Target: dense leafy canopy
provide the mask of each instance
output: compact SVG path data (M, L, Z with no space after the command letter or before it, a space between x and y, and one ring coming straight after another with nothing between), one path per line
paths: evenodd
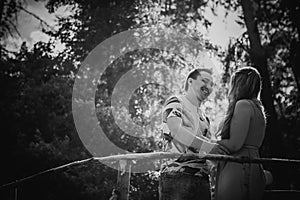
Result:
M3 164L7 169L1 171L1 184L52 167L68 162L89 157L90 153L86 150L77 133L72 116L72 93L75 77L81 63L92 49L107 38L117 33L134 28L155 25L159 27L171 27L198 40L208 52L222 60L224 65L223 79L216 77L216 91L206 106L216 126L225 110L224 104L226 91L221 83L225 85L231 72L242 64L250 65L254 63L249 42L249 34L245 33L242 37L233 39L226 51L202 38L200 27L208 28L210 23L203 14L204 9L208 7L214 11L216 7L223 6L229 10L241 10L240 2L227 0L214 1L214 5L204 1L195 0L183 1L172 0L150 1L117 1L49 0L46 6L50 13L59 8L65 6L72 11L71 15L57 18L57 30L44 27L43 31L52 37L49 42L37 42L30 50L25 42L16 52L10 52L5 49L5 40L16 33L12 25L22 5L23 1L1 0L1 61L0 76L2 97L0 102L2 131L1 145ZM275 113L271 113L274 120L270 123L278 123L279 128L276 136L272 137L272 128L269 129L263 150L263 156L284 156L299 159L300 152L299 135L299 90L300 70L299 11L299 1L252 1L264 54L271 87L271 103L268 108L274 108ZM175 73L183 74L191 68L184 59L165 52L150 49L132 52L121 57L111 64L101 78L95 97L99 122L105 125L106 134L115 144L130 151L145 152L160 150L160 136L155 123L160 121L160 109L166 97L175 91L180 92L181 87L178 81L173 82L167 89L158 85L149 84L137 89L130 100L129 115L122 113L144 127L154 121L155 127L145 129L146 139L130 137L117 128L109 108L113 87L123 74L132 68L141 69L156 65L167 66ZM66 198L79 199L108 199L112 190L116 185L118 172L102 164L95 162L26 183L19 188L20 198L42 199L62 199ZM153 172L142 174L133 174L130 192L131 199L157 199L157 174ZM300 184L295 175L300 173L299 169L285 170L287 181L276 180L277 185L286 188L299 188ZM65 49L59 54L54 53L54 41L59 41L65 45ZM0 192L5 198L11 198L13 191ZM240 25L245 26L243 15L241 13ZM274 154L273 149L279 150L282 154ZM174 76L176 80L182 80L182 76ZM275 144L282 144L279 149ZM273 166L267 166L272 171ZM265 98L262 102L269 102Z

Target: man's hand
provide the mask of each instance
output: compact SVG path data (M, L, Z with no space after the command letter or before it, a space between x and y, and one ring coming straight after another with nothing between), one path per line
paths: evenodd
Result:
M228 149L224 146L217 143L216 143L212 150L208 153L212 154L227 155L231 154L230 153Z

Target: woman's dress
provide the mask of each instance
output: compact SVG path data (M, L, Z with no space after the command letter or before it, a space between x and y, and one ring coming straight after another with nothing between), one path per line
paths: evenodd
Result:
M216 200L255 200L262 199L265 183L265 179L263 169L261 164L246 163L224 162L218 162L217 170L216 189ZM235 119L238 121L240 115L251 114L248 131L245 141L242 147L237 152L230 154L233 156L243 156L253 158L259 158L259 148L261 145L264 137L266 124L264 116L261 110L256 103L252 100L247 100L252 108L251 113L235 113L231 121L230 134L232 134L233 129L240 130L246 127L239 127L242 123L236 123Z

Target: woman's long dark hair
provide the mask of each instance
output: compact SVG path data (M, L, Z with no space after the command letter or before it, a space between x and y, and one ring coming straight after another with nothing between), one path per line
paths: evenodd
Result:
M227 112L221 133L221 138L224 139L228 139L230 136L230 125L236 103L238 100L245 99L253 100L253 101L262 112L264 116L264 109L262 104L260 100L261 84L261 77L259 73L255 68L251 67L244 67L239 69L232 75L230 83L229 98L229 104Z

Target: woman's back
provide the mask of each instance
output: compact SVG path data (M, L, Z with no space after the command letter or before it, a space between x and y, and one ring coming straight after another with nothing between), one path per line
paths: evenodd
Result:
M217 170L219 171L217 189L217 200L244 199L254 200L261 199L265 183L264 175L262 165L256 164L225 162L223 166ZM263 112L259 107L259 103L254 100L242 100L244 102L243 106L248 106L253 108L247 110L250 111L246 113L238 112L233 118L232 124L235 129L239 130L248 129L245 141L244 142L240 149L232 154L234 156L259 157L259 148L263 141L265 134L266 121ZM243 127L246 125L243 123L235 123L235 120L240 118L242 114L243 115L250 115L249 127ZM236 132L235 134L240 134Z
M251 105L253 109L253 111L250 122L249 127L248 133L245 141L245 145L253 146L259 148L261 145L263 141L265 135L266 121L263 112L260 107L259 103L254 100L248 100L248 101Z

